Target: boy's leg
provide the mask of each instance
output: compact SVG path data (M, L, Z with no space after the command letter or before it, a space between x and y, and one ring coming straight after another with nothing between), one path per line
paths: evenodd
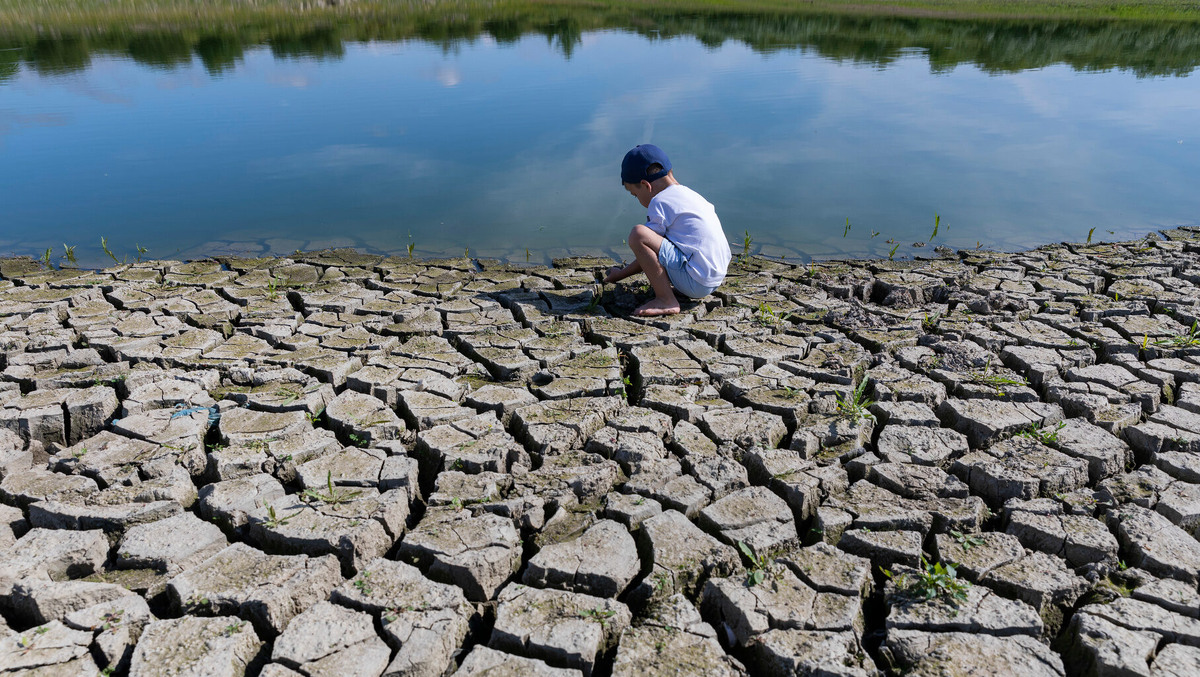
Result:
M633 314L639 316L656 316L680 313L680 305L674 294L668 273L658 260L658 253L664 238L644 225L638 224L632 229L628 239L628 243L636 259L635 265L639 266L646 276L655 293L655 297L635 310Z

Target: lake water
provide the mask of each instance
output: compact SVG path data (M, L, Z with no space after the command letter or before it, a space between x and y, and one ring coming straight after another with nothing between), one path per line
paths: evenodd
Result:
M936 212L941 224L933 245L1017 249L1060 240L1127 239L1161 227L1200 223L1200 86L1194 74L1200 40L1185 34L1188 50L1163 45L1175 61L1158 65L1153 55L1030 58L1046 41L991 43L891 36L885 45L861 38L839 46L834 32L767 45L733 37L610 27L569 34L473 35L461 40L325 40L290 48L278 40L238 46L227 54L207 43L166 50L96 49L39 41L0 50L0 253L34 254L74 244L81 263L101 264L100 236L121 256L142 245L154 257L273 253L336 246L421 255L463 254L538 261L567 252L626 253L621 241L645 213L618 183L619 160L631 145L653 141L671 154L678 179L711 199L738 251L748 230L754 251L800 259L850 255L907 256L932 252L910 246L930 239Z

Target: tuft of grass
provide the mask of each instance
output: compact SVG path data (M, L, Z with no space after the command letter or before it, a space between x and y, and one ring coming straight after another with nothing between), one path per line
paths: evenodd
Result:
M1025 429L1017 433L1017 436L1034 440L1049 445L1057 442L1059 433L1066 426L1066 422L1059 422L1056 428L1037 427L1032 424Z
M921 324L922 330L926 333L934 333L937 329L941 320L941 313L935 313L931 315L927 313L923 316Z
M101 247L104 253L108 256L113 260L114 264L119 265L122 263L108 247L106 238L103 235L101 238Z
M1086 241L1086 244L1089 245L1091 244L1093 236L1093 234L1096 228L1092 227L1093 228L1089 229Z
M938 235L940 224L940 217L935 211L935 222L933 230L931 236L927 239L931 241Z
M884 575L895 583L904 593L926 601L944 600L956 606L966 600L971 585L968 581L958 578L955 565L951 563L930 563L922 556L920 560L920 571L910 578L907 574L894 578L890 570L883 570Z
M773 307L764 301L760 301L755 313L754 323L767 327L773 327L788 320L792 313L777 313Z
M851 223L849 218L847 216L846 220L843 235L844 238L847 237L851 229Z
M342 489L336 489L332 483L331 475L331 471L327 471L327 481L326 488L324 492L311 488L305 489L300 495L303 500L317 501L328 504L334 505L351 501L361 495L361 491L353 491Z
M1019 386L1023 387L1029 385L1028 381L1023 377L1013 378L991 373L991 361L989 360L982 369L972 372L969 379L972 382L990 386L994 388L998 396L1004 396L1003 386Z
M73 264L77 263L75 252L76 246L69 246L63 243L64 250L65 252L64 257L69 263Z
M899 247L899 243L896 243L891 249L888 254L889 261L893 260L895 254Z
M1200 322L1194 320L1191 327L1184 333L1174 336L1153 341L1153 344L1157 346L1164 346L1174 348L1183 348L1194 347L1200 345ZM1146 339L1144 338L1142 348L1146 348Z
M850 417L856 421L862 419L875 420L875 416L869 411L869 407L876 403L866 397L867 378L863 378L850 393L842 395L837 398L837 409L841 415Z

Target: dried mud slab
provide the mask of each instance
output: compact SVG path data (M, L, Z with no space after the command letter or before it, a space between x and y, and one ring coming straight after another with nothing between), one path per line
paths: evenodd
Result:
M830 261L805 265L741 256L718 292L667 318L632 318L645 293L635 284L599 285L607 259L566 256L548 266L469 258L423 260L330 250L271 257L143 262L96 271L48 270L30 260L0 259L0 671L22 674L421 675L876 674L1191 675L1200 670L1200 336L1200 228L1179 228L1129 243L1061 244L1013 254L941 250L912 261Z

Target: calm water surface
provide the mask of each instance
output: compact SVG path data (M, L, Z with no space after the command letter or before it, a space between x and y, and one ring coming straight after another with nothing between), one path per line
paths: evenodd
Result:
M120 253L140 244L157 257L274 253L336 245L401 254L412 241L418 255L462 254L538 260L565 252L623 252L622 239L645 213L619 185L618 164L628 146L652 141L671 153L678 178L713 201L737 249L748 230L758 251L791 257L885 254L898 242L897 256L928 252L909 245L929 239L937 212L942 224L934 245L1014 249L1062 240L1130 238L1160 227L1200 223L1200 86L1192 73L1150 77L1121 69L1078 70L1063 64L997 74L972 64L933 67L926 49L905 49L884 64L823 56L800 46L763 53L731 41L712 48L689 36L653 39L618 29L584 33L570 51L541 35L500 43L486 36L449 45L419 41L345 43L334 56L290 58L264 46L249 48L224 69L207 68L198 56L155 67L112 52L92 54L86 67L62 73L19 62L0 81L0 253L35 254L70 243L82 262L99 263L101 235Z

